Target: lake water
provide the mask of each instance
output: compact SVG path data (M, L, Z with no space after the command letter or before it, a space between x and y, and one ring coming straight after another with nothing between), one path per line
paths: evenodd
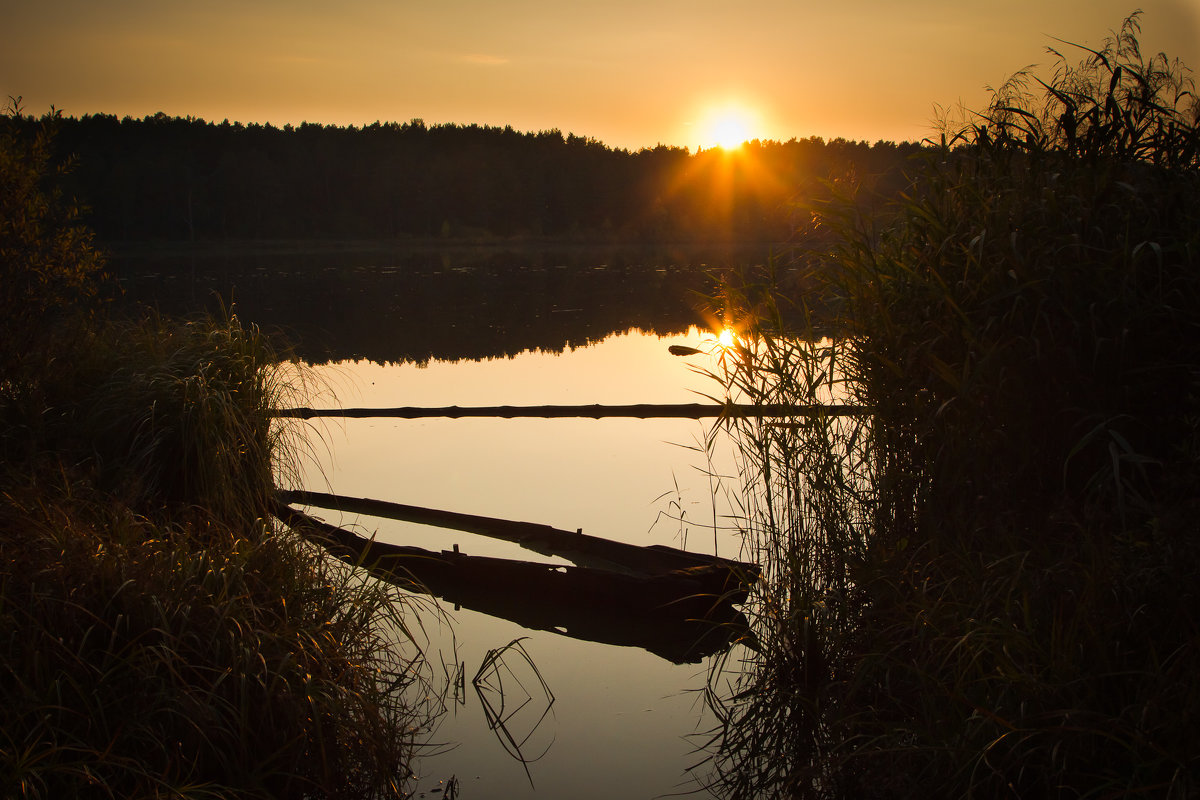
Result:
M714 322L695 308L695 291L708 287L707 267L761 264L757 254L601 252L583 248L507 253L490 250L416 253L355 248L295 249L257 246L143 253L114 261L126 304L149 303L171 314L232 308L240 319L283 334L326 389L306 405L358 407L672 403L699 402L716 385L695 371L713 366L712 356L672 357L670 344L699 346L713 334L688 326ZM440 798L453 777L461 798L647 798L696 791L705 777L696 736L715 725L702 699L710 663L672 647L611 645L524 626L436 600L444 613L419 613L436 694L446 693L445 706L415 765L417 797ZM535 523L641 545L663 544L736 558L739 541L726 527L728 498L738 481L713 478L734 474L733 454L720 448L709 459L701 446L713 420L563 419L392 419L316 420L308 430L314 453L301 478L304 489ZM466 533L314 508L313 514L387 542L485 556L554 562L510 544ZM522 651L509 650L474 682L490 654L519 639Z
M648 798L698 789L705 771L688 772L701 758L694 735L713 726L700 694L707 679L708 661L678 664L638 647L601 644L537 630L443 603L444 615L421 613L431 658L442 676L465 675L462 691L452 692L425 754L417 761L417 796L435 797L452 776L463 798ZM565 419L374 419L318 421L311 430L317 456L304 471L303 488L553 526L640 545L663 544L736 558L739 542L726 526L725 492L737 483L712 477L733 474L733 456L719 447L706 455L702 443L713 420ZM633 330L561 352L532 351L495 359L381 365L366 361L342 361L314 367L320 383L329 390L312 405L356 407L667 403L696 402L716 386L694 370L712 365L712 355L678 358L668 353L669 344L700 345L713 336L695 329L664 337ZM438 551L456 545L467 554L555 562L507 543L466 533L313 508L315 515L386 541ZM503 678L511 742L489 726L487 695L471 683L488 653L518 639L529 660L510 650L492 684ZM514 741L527 761L513 758Z

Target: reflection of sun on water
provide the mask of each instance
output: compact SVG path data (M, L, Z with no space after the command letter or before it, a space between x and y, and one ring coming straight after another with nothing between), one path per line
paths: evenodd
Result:
M711 331L696 331L705 346L704 350L715 353L721 350L729 350L735 348L738 344L738 337L733 327L723 327L718 330L714 327Z

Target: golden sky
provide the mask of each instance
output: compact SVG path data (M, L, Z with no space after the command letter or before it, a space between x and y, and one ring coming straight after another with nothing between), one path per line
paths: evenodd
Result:
M219 121L360 125L387 120L511 125L521 131L557 129L632 150L662 144L696 147L714 145L720 109L738 108L746 137L917 140L932 133L936 106L982 108L989 87L1029 64L1048 64L1055 37L1097 47L1135 7L1125 0L848 0L820 3L803 0L668 0L612 0L603 4L536 0L205 0L4 0L4 43L0 50L0 97L21 95L26 112L39 114L53 105L72 116L99 112L139 117L157 112ZM1167 53L1200 70L1200 0L1142 0L1143 51Z

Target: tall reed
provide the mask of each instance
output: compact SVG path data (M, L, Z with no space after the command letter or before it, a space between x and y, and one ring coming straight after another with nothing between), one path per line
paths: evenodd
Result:
M140 324L93 328L52 359L58 368L2 400L4 467L0 472L0 628L6 656L0 664L0 795L7 797L403 797L414 740L431 713L423 660L405 596L271 523L269 512L274 477L291 464L296 451L267 413L297 385L258 331L231 320L178 322L152 318Z
M776 280L724 291L727 308L751 315L750 338L718 375L726 389L763 402L812 402L829 379L871 413L854 424L815 419L777 428L738 422L749 490L744 519L750 543L775 563L752 606L755 625L744 668L714 671L712 698L722 717L715 753L717 788L730 796L1187 796L1200 786L1200 741L1189 720L1200 699L1187 675L1200 665L1199 551L1190 519L1197 506L1200 271L1200 128L1189 74L1164 56L1142 58L1135 15L1104 45L1073 66L1061 55L1048 79L1025 71L998 89L990 108L947 133L913 164L911 188L888 209L865 214L856 199L814 211L820 238L803 256L804 267L826 283L822 306L840 311L832 344L776 308L800 301Z
M744 610L751 622L747 639L717 660L706 693L720 723L710 744L715 790L732 798L803 794L802 786L818 775L832 779L825 759L831 747L827 686L850 667L838 636L852 625L861 600L856 576L867 553L873 483L864 418L814 414L784 422L749 417L727 416L713 431L713 441L721 431L732 433L739 445L739 491L731 493L733 517L743 536L743 556L763 565L764 579L753 589ZM780 289L781 275L772 265L758 274L725 284L718 308L724 324L738 331L732 346L715 349L715 366L706 374L720 383L725 399L751 403L858 403L854 388L843 371L845 344L816 336L808 309L794 305ZM796 319L813 335L793 336Z

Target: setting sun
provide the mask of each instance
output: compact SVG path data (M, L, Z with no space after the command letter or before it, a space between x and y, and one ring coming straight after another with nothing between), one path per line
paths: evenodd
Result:
M713 137L718 145L725 149L732 149L741 145L749 137L749 128L742 118L735 116L730 116L720 119L714 126L712 132Z
M730 105L712 110L706 117L701 129L704 140L702 146L718 146L727 150L736 149L748 140L760 136L755 132L758 125L757 114L739 106Z

